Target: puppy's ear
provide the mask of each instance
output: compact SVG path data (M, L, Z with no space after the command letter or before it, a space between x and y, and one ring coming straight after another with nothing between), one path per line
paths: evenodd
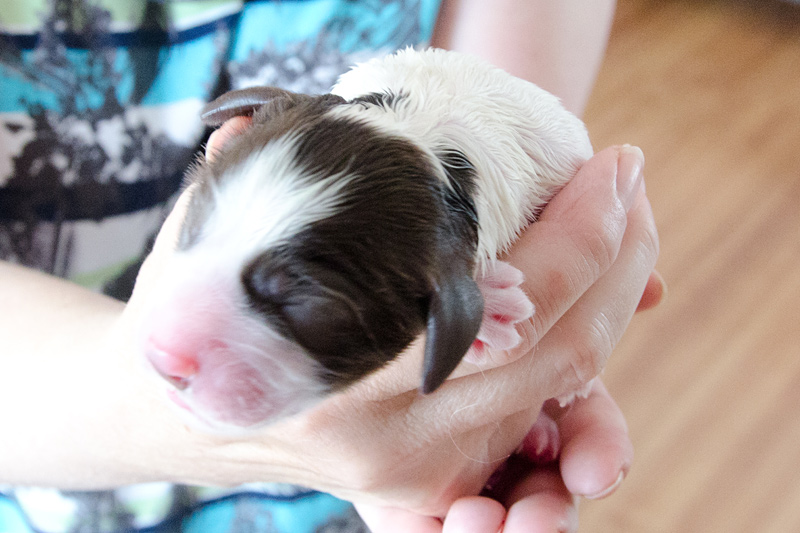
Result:
M483 300L479 289L473 278L466 273L448 273L435 282L430 301L427 325L422 390L424 394L431 393L441 385L457 366L477 336L481 323L483 312Z
M206 125L215 127L236 116L251 116L255 110L277 98L291 96L296 94L279 88L261 86L227 92L205 105L201 111L201 118Z
M479 287L472 276L475 265L475 257L478 241L478 218L474 201L476 176L473 165L461 151L442 147L436 153L446 174L449 185L442 190L446 217L445 226L440 233L439 249L441 253L439 263L441 270L432 285L428 316L422 390L426 394L432 392L441 385L457 366L476 338L481 325L484 303Z
M239 116L251 116L258 110L269 104L273 107L268 114L273 115L292 107L302 102L316 102L323 106L330 106L346 102L343 98L329 94L313 96L296 93L275 87L261 86L227 92L211 102L205 105L201 112L201 117L206 126L217 127L229 119Z

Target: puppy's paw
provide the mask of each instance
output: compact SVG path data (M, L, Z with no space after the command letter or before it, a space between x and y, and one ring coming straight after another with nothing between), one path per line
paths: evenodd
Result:
M525 438L518 452L535 463L540 464L545 464L555 461L558 457L561 447L560 434L556 422L544 412L541 411L536 421Z
M497 350L508 350L517 346L521 341L521 337L516 328L517 324L530 318L534 312L534 307L520 286L524 278L522 272L508 263L500 261L493 261L488 266L485 273L476 280L481 291L484 301L484 309L482 322L477 338L464 358L468 361L474 363L484 362L486 348Z

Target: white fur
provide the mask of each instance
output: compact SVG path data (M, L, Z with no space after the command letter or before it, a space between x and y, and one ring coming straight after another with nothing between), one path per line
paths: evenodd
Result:
M342 77L332 92L349 100L375 92L389 92L406 96L392 113L381 108L365 109L359 106L335 108L332 113L365 119L383 131L405 136L430 153L449 148L461 150L477 169L479 191L475 199L480 224L479 241L479 261L482 267L510 245L535 214L593 153L585 127L579 119L564 109L556 97L533 84L515 77L474 57L441 50L416 51L408 49L385 58L372 60L356 67Z
M295 138L289 136L272 141L225 176L213 189L215 208L209 220L205 223L200 241L205 246L210 246L230 264L233 272L267 249L286 242L310 225L333 215L337 210L350 181L346 173L317 180L309 174L295 158Z

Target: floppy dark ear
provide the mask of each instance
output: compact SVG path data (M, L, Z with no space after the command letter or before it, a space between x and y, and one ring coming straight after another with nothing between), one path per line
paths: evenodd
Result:
M441 385L457 366L477 336L481 323L483 311L483 300L479 289L473 278L466 274L445 276L436 283L431 298L428 315L422 389L423 394L431 393Z
M260 86L227 92L211 102L205 105L201 111L201 118L206 125L215 127L236 116L251 116L255 110L279 97L293 96L297 94L275 87Z
M288 109L301 103L313 103L324 108L345 103L346 99L334 94L310 95L296 93L275 87L261 86L227 92L205 106L201 111L201 118L206 125L216 127L230 119L239 116L253 116L256 111L271 103L265 117L272 117Z

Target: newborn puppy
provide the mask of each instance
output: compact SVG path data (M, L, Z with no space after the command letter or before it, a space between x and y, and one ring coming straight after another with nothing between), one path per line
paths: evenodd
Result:
M206 426L219 430L252 429L304 410L390 362L423 332L426 337L421 391L432 393L465 357L479 358L485 344L497 349L513 348L520 340L514 324L530 317L534 309L520 288L522 273L495 259L593 153L584 125L550 94L481 61L452 52L407 50L353 68L328 95L308 96L265 87L230 92L205 107L204 120L214 127L237 116L252 116L252 124L206 161L200 161L189 173L191 200L178 244L142 327L143 349L154 367L170 384L170 396Z

